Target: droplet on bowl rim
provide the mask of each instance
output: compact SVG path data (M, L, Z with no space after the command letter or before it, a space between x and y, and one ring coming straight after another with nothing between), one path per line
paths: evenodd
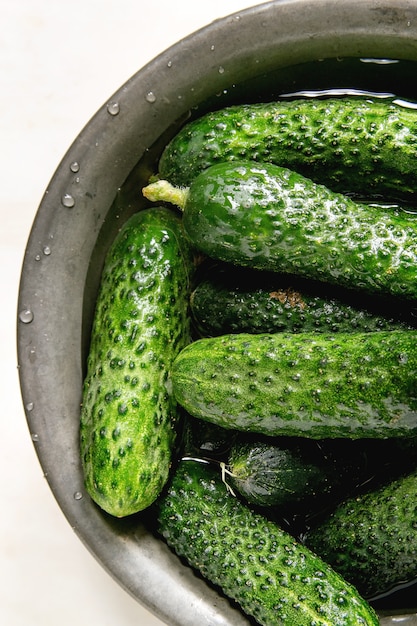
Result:
M70 164L70 169L73 173L77 173L79 171L80 167L78 162L76 161L75 161Z
M110 115L115 116L119 114L120 110L120 106L118 102L111 102L107 104L107 110Z
M75 204L75 200L71 194L67 193L63 195L61 201L63 206L67 208L73 208Z
M43 251L44 255L49 256L51 253L51 248L48 246L44 246Z
M32 411L34 407L34 403L32 402L28 402L25 406L25 407L28 412Z
M28 323L32 322L34 318L34 314L33 313L30 309L27 308L22 310L19 314L19 318L22 323Z
M81 500L83 497L83 495L81 491L76 491L74 494L74 499L77 500Z
M31 433L31 438L33 442L35 442L39 441L39 435L36 433Z
M156 100L156 96L154 92L153 91L149 91L146 95L145 100L150 103L154 103Z

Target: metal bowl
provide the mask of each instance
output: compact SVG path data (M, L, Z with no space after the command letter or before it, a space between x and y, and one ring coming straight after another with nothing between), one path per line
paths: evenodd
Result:
M82 381L94 302L105 251L123 222L142 205L140 188L154 168L164 143L188 117L234 102L260 100L303 89L351 88L392 92L417 99L415 76L417 57L417 2L401 0L275 0L217 20L166 50L132 77L103 105L75 140L55 172L36 215L23 262L18 307L18 350L22 396L31 437L53 494L75 532L116 581L160 619L171 626L242 626L252 623L183 564L152 533L142 519L115 520L100 511L85 493L79 456L78 429ZM417 624L416 602L408 591L397 603L381 605L381 624Z

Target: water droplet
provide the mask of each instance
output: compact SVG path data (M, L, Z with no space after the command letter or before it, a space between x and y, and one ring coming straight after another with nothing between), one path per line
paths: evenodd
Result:
M146 101L150 103L154 103L156 100L156 96L154 92L153 91L149 91L146 95Z
M51 253L51 248L48 246L44 246L43 251L44 255L49 256Z
M218 70L219 73L222 74L223 74L225 70L224 71L224 67L220 66Z
M80 167L78 162L74 161L70 166L70 170L74 173L77 173L79 171Z
M33 312L29 309L24 309L19 313L19 317L20 321L26 324L32 322L34 317Z
M211 45L210 50L213 51L215 50L215 46L213 45Z
M83 496L82 492L78 491L77 490L74 494L74 499L77 500L77 501L82 499L83 497Z
M37 261L40 261L41 257L40 254L38 254L35 256L35 260Z
M107 110L110 115L115 116L119 114L120 110L120 106L118 102L112 102L107 104Z
M31 436L32 441L34 442L38 442L39 440L39 435L36 433L32 433Z
M28 412L32 411L34 407L34 403L32 402L30 402L26 404L26 409Z
M65 194L64 194L61 200L62 203L64 207L69 208L73 208L75 204L75 201L72 195L67 193Z
M172 62L171 60L167 62L167 67L170 68L172 67Z

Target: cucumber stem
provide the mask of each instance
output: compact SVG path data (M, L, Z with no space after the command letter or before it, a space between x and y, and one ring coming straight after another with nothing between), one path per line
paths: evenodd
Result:
M183 212L185 205L189 190L188 188L182 188L174 186L166 180L158 180L149 184L142 189L142 192L145 197L152 202L167 202L176 205Z

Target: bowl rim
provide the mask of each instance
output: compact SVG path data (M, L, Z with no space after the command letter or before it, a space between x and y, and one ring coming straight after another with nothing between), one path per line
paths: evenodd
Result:
M114 520L99 511L85 493L78 456L78 423L83 371L80 346L83 340L81 326L85 280L94 245L110 211L118 191L134 167L159 137L178 119L211 95L228 88L231 83L279 67L286 67L316 58L363 57L417 60L417 3L406 0L338 0L272 0L218 19L191 34L161 53L130 78L102 106L77 136L54 173L41 201L32 226L23 259L17 306L17 344L19 375L23 405L28 426L39 461L52 492L69 523L87 548L118 583L160 619L172 626L205 625L242 626L251 622L175 557L135 519ZM120 224L128 216L120 215Z

